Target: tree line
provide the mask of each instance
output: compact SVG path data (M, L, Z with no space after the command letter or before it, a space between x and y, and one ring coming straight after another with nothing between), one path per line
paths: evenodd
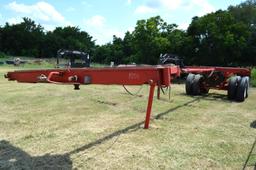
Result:
M96 45L92 36L76 27L66 26L68 27L58 27L51 31L45 31L41 25L28 18L24 18L22 23L11 25L7 23L0 28L0 52L10 55L40 57L46 58L49 57L56 57L56 52L60 49L79 50L87 52L92 56L92 61L99 63L108 63L113 60L116 64L126 64L130 63L147 64L157 64L159 59L160 54L168 53L175 54L182 57L187 65L216 65L229 66L256 65L256 0L248 0L236 6L231 6L226 10L219 10L213 13L210 13L201 17L194 17L191 22L187 30L180 30L176 24L169 24L163 20L160 16L152 17L148 19L138 21L133 32L126 31L124 38L113 36L113 41L103 45Z

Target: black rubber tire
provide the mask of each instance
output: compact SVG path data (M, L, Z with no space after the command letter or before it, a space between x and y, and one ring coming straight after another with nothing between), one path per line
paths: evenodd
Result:
M201 94L200 85L200 80L202 77L202 75L198 74L196 74L194 78L194 80L192 84L192 91L193 95L200 95Z
M238 84L236 96L236 101L241 102L243 102L245 100L247 91L248 83L248 79L246 77L242 77L240 83Z
M195 75L191 73L189 73L186 79L185 88L187 96L188 95L192 95L192 86Z
M236 97L237 88L238 84L238 78L239 80L238 76L234 76L230 78L228 84L228 99L230 100L234 100Z

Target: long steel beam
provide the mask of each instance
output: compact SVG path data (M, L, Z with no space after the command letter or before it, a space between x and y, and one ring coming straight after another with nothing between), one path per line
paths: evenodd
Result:
M15 80L19 82L26 83L43 83L66 84L70 84L75 85L75 89L79 88L79 85L95 84L114 85L138 85L149 84L150 88L147 108L145 122L144 127L146 130L149 126L151 111L153 100L155 86L162 87L169 87L172 79L180 75L180 68L177 66L145 66L143 67L125 67L103 68L89 68L57 69L35 70L26 70L9 72L4 76L10 80Z

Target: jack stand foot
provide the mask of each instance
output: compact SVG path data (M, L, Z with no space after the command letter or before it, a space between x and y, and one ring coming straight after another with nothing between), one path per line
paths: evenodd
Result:
M74 90L80 90L80 87L79 86L81 85L77 84L74 84Z

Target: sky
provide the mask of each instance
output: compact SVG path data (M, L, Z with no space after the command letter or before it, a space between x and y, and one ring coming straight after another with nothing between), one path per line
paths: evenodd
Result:
M28 17L32 19L37 23L42 25L48 32L59 26L77 26L82 30L88 32L99 45L111 42L113 35L123 38L125 32L134 30L137 20L150 18L150 17L159 15L169 24L176 23L180 29L186 29L194 16L202 16L206 14L220 9L225 10L231 5L237 5L244 1L242 0L72 0L67 1L61 0L12 0L0 0L0 25L2 26L7 22L11 24L15 24L21 22L23 17Z

